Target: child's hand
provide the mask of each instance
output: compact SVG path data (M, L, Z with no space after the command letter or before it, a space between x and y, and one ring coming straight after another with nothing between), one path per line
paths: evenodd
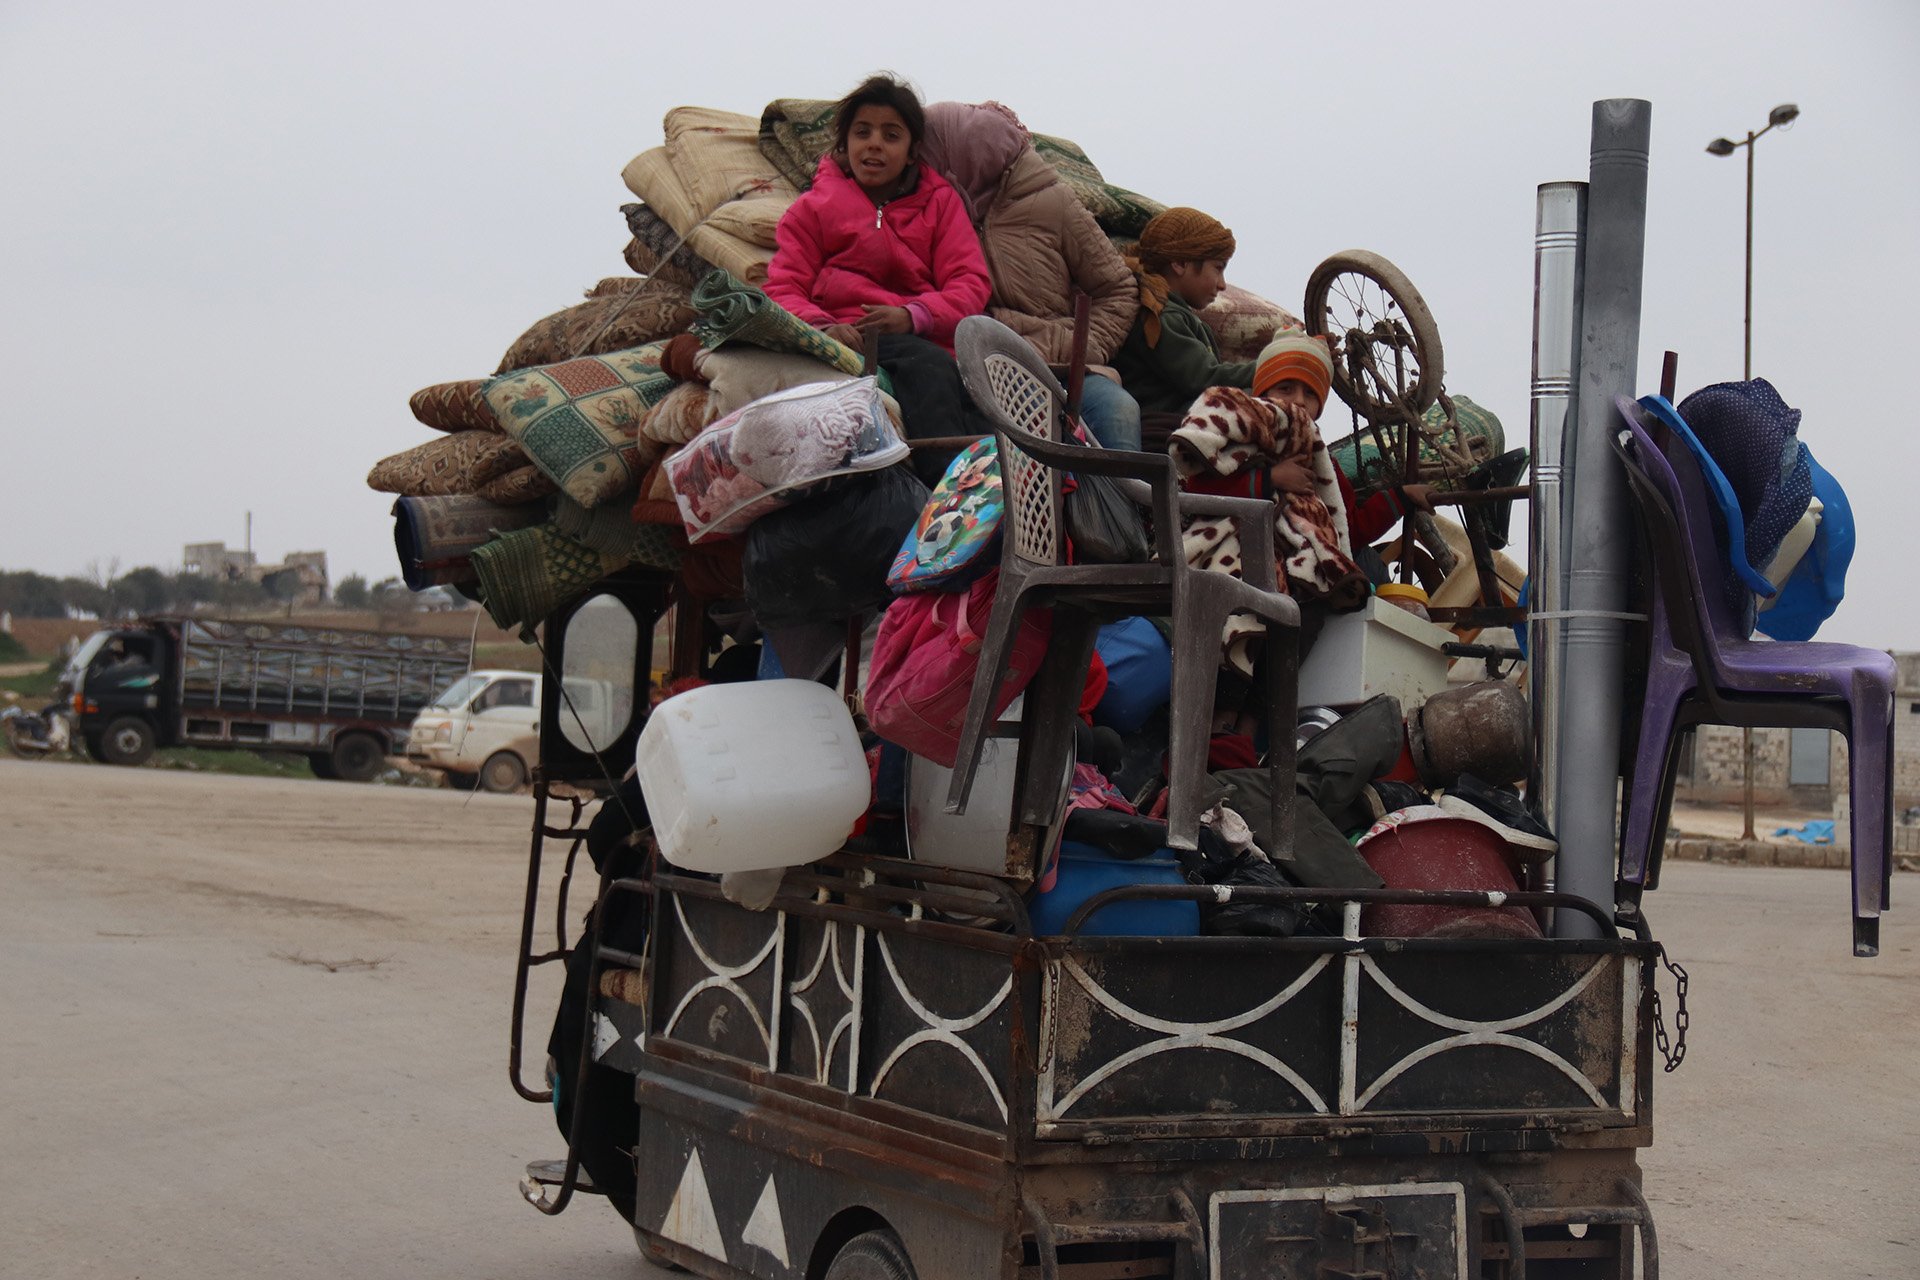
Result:
M868 304L864 308L865 315L857 322L857 327L864 332L869 331L884 334L904 334L913 332L912 316L904 307Z
M850 324L840 323L830 325L823 330L826 336L851 348L857 352L863 350L864 340L859 330Z
M1315 492L1313 478L1306 468L1294 461L1284 461L1271 466L1268 478L1276 490L1286 493L1312 496Z
M1431 513L1433 509L1431 500L1432 488L1426 484L1414 483L1402 486L1400 492L1403 506L1410 510Z

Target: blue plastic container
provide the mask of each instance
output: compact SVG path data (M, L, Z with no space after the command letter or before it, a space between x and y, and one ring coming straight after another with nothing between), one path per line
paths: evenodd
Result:
M1116 858L1093 846L1069 841L1062 844L1058 876L1051 891L1035 895L1028 904L1035 935L1059 934L1070 916L1087 900L1103 890L1132 885L1182 885L1186 883L1170 850L1136 861ZM1118 902L1097 912L1080 928L1080 936L1194 936L1200 934L1199 903L1192 901L1137 901Z
M1093 712L1094 722L1125 734L1135 732L1170 699L1172 673L1170 648L1159 630L1145 617L1131 617L1099 628L1095 646L1108 670L1108 688Z

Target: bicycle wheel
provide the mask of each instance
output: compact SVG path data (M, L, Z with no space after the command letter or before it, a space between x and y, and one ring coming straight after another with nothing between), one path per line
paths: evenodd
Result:
M1321 263L1308 278L1304 306L1308 331L1327 335L1337 344L1333 384L1340 397L1363 417L1376 422L1416 420L1438 397L1444 378L1444 358L1438 328L1419 293L1398 268L1381 256L1359 249L1335 254Z

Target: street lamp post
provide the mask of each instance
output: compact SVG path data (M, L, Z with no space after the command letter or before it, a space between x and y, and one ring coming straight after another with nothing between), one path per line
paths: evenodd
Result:
M1705 149L1715 156L1729 156L1743 146L1746 150L1745 277L1743 319L1743 378L1751 381L1754 173L1754 145L1758 138L1776 128L1790 125L1800 113L1796 104L1777 105L1770 113L1767 125L1759 131L1749 131L1743 141L1735 142L1724 137L1716 138ZM1754 753L1752 729L1743 727L1743 841L1755 840Z

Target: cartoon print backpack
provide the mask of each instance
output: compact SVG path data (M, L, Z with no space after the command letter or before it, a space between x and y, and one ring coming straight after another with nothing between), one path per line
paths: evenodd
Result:
M958 454L934 489L918 520L906 537L888 575L887 584L895 593L958 590L998 564L999 535L1004 511L1003 489L994 438L985 436Z

